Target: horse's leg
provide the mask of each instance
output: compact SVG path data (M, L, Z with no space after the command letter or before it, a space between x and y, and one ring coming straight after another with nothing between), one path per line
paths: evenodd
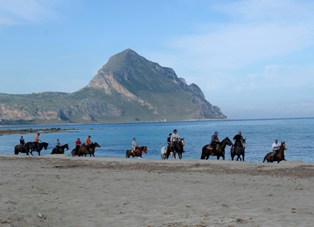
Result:
M245 161L245 154L243 152L242 158L243 156L243 161Z
M38 151L38 156L40 156L40 151Z

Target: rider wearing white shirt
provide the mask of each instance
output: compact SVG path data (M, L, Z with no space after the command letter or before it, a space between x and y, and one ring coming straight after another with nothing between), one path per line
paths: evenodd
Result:
M273 157L276 155L280 147L280 143L279 145L277 138L272 145Z
M179 139L180 138L178 134L177 135L177 131L175 128L170 138L170 140L172 144L172 148L175 148L176 150L178 149L178 145Z

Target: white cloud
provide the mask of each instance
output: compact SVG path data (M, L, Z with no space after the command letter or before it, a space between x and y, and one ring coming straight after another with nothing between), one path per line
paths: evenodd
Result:
M49 20L52 18L56 18L59 14L54 10L54 6L59 1L55 0L46 1L38 0L11 0L9 1L0 1L0 12L3 16L0 19L0 25L10 25L28 23L38 23L44 20L45 21Z

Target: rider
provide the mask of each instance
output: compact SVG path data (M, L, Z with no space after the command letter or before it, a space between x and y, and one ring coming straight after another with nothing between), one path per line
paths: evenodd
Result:
M40 133L38 132L35 137L34 140L33 145L34 143L34 148L37 149L38 149L38 143L40 142L39 135L40 137Z
M91 137L89 134L88 137L86 139L85 144L88 149L92 143L91 138Z
M219 132L215 131L211 138L211 142L210 145L213 149L214 153L215 152L217 148L217 144L220 142L218 137L218 133Z
M61 145L60 141L61 140L57 139L56 144L56 148L58 151Z
M173 132L171 135L170 139L171 145L173 150L178 150L178 144L180 136L177 134L177 130L175 128Z
M132 140L132 153L136 152L135 151L138 146L136 140L135 136Z
M171 137L172 133L169 133L169 135L167 139L167 142L168 146L171 145Z
M238 134L233 137L234 142L235 140L234 147L240 146L244 149L245 148L243 143L244 139L243 139L241 131L238 131Z
M78 139L75 141L76 149L75 147L76 152L78 152L81 145L81 143L80 138L76 138Z
M25 143L25 141L23 137L24 136L21 136L20 141L20 146L23 147L24 147Z
M274 143L272 145L272 149L273 153L272 151L272 157L275 158L277 154L278 150L279 152L280 145L281 144L279 144L277 139L275 139Z

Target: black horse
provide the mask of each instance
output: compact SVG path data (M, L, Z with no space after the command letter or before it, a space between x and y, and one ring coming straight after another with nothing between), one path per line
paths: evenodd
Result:
M245 153L245 149L244 145L246 141L246 139L244 139L242 140L242 144L240 143L235 143L235 145L231 147L230 152L232 161L233 159L234 161L234 158L237 154L237 161L239 161L239 159L243 161L244 161ZM242 159L241 157L242 155Z
M206 161L209 157L210 156L217 156L217 159L218 161L221 156L225 161L225 149L226 145L232 146L233 145L231 141L227 136L226 138L222 140L222 141L217 144L217 147L215 151L214 151L213 147L209 144L203 146L202 150L201 159L206 159Z
M171 151L174 155L175 160L176 158L176 154L178 154L179 159L182 159L182 155L184 152L184 148L183 150L184 144L184 138L181 138L177 143L177 144L171 147L171 145L168 145L167 151L166 154L166 158L168 159L170 155Z
M24 146L31 155L33 155L32 152L34 151L38 152L39 157L40 155L40 153L43 148L46 150L47 150L48 144L49 143L43 142L37 143L37 144L33 142L29 142L24 145Z
M26 155L29 155L29 151L25 146L24 144L24 146L20 144L16 145L14 150L14 154L17 155L20 153L26 153Z
M53 154L64 154L64 150L66 149L67 151L69 149L68 144L64 144L64 145L53 148L52 152L50 153Z

